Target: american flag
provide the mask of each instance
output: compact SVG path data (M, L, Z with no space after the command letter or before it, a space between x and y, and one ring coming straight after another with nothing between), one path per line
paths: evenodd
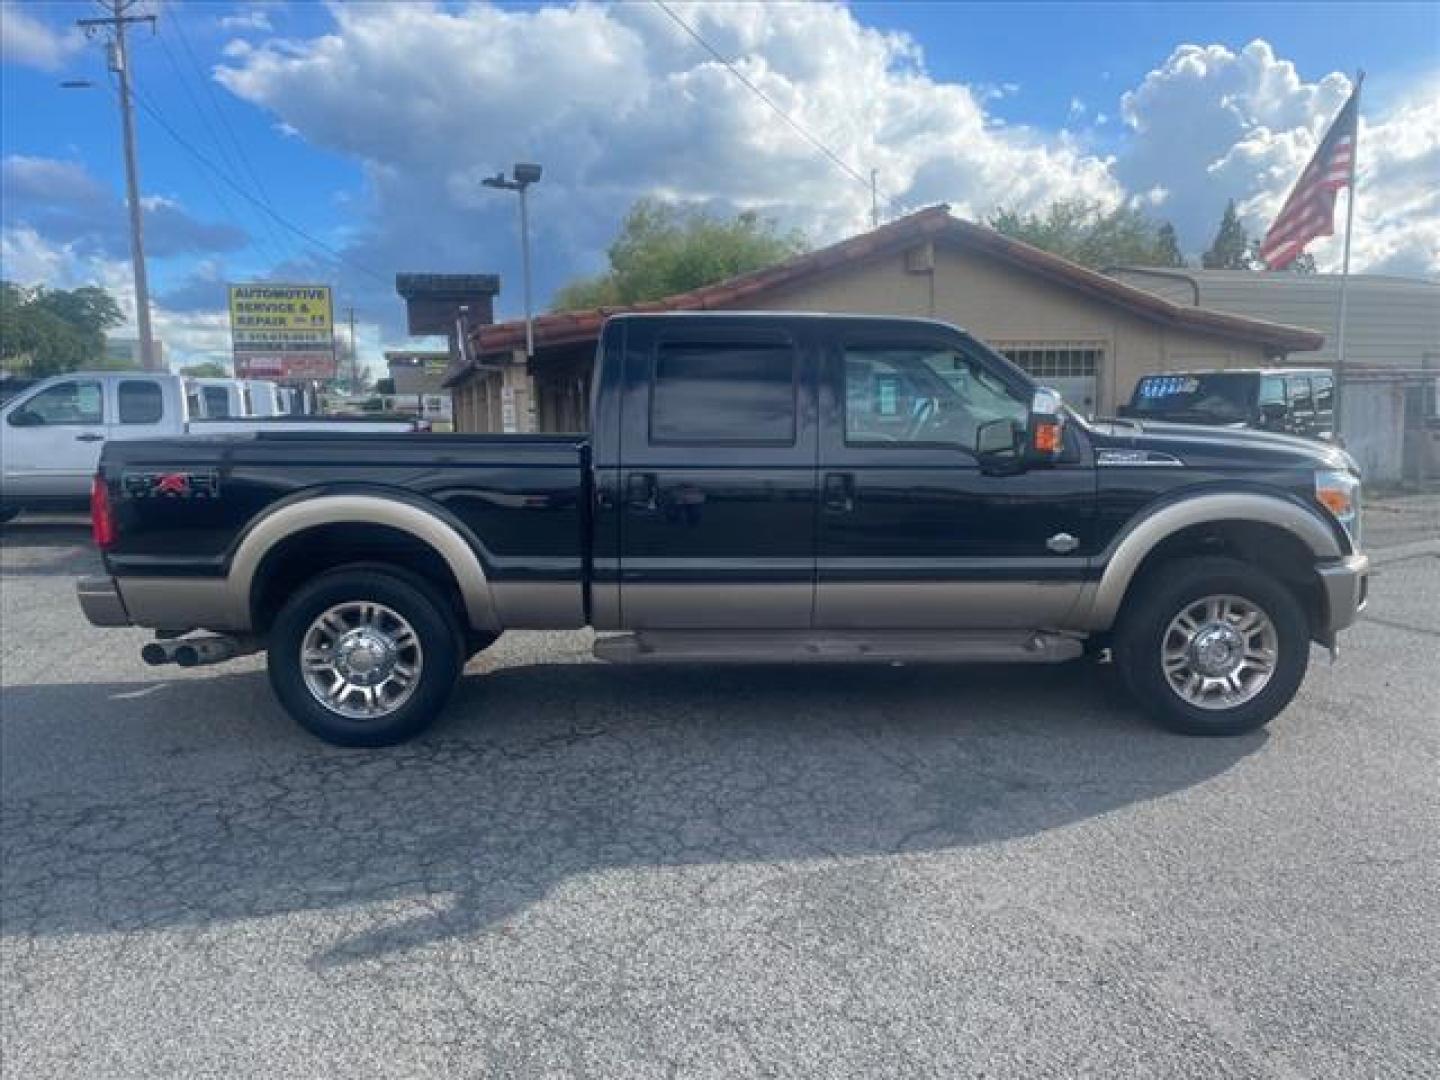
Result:
M1318 237L1334 235L1334 210L1338 189L1351 186L1357 133L1359 88L1358 83L1295 186L1261 244L1258 255L1270 270L1282 269L1299 256L1309 242Z

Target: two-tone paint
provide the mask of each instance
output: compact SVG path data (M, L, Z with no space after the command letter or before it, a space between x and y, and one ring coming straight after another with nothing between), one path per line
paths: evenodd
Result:
M1207 428L1070 422L1061 460L1031 469L985 458L968 446L939 444L849 445L844 434L844 355L850 343L953 349L977 360L1023 402L1035 391L1031 379L974 338L939 322L858 317L719 313L615 318L599 343L590 436L402 436L295 434L138 442L108 447L100 469L115 511L118 539L105 558L116 596L90 582L88 608L110 619L160 627L249 632L255 580L274 545L318 526L378 524L407 534L440 555L459 586L467 619L475 631L591 625L602 630L776 630L880 633L1015 628L1087 634L1108 629L1144 556L1179 530L1203 522L1244 521L1280 531L1304 547L1334 600L1324 635L1353 619L1362 569L1350 538L1314 497L1315 471L1351 467L1339 450L1282 436ZM749 335L793 349L794 437L785 442L708 444L652 438L650 416L657 345L677 333L691 340ZM168 471L214 476L214 498L132 498L126 477Z

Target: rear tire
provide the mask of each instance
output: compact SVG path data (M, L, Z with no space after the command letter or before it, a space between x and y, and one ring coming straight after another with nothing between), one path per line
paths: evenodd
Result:
M427 728L447 703L462 667L461 632L445 601L416 579L375 569L342 568L324 574L297 591L280 610L270 628L267 665L273 690L290 715L310 733L334 745L376 747L404 742Z
M1114 658L1126 685L1154 722L1169 730L1192 735L1238 735L1262 728L1291 702L1306 674L1310 650L1309 623L1302 605L1290 589L1246 563L1227 558L1203 557L1168 563L1139 584L1134 595L1128 598L1114 641Z

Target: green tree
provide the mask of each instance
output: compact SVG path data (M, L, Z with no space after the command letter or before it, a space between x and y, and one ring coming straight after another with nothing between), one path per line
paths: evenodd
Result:
M1156 239L1156 261L1153 265L1164 267L1183 267L1187 264L1179 247L1177 234L1172 224L1167 221L1160 225Z
M1000 233L1091 268L1125 265L1165 266L1182 265L1171 227L1168 248L1161 235L1168 226L1160 226L1138 208L1129 205L1107 210L1103 203L1082 199L1055 201L1041 213L1028 213L1002 208L991 214L985 223Z
M1302 253L1285 266L1275 271L1270 271L1259 255L1260 241L1255 239L1251 244L1249 250L1250 267L1257 270L1280 273L1290 273L1300 275L1312 275L1318 272L1313 254L1306 252Z
M104 363L104 331L123 322L123 316L113 298L103 288L85 287L70 291L48 289L42 286L25 287L9 282L0 282L0 358L8 367L23 368L33 375L43 376Z
M631 303L669 296L769 266L806 250L806 239L799 231L781 232L775 222L748 210L730 218L717 217L697 207L672 204L653 198L643 198L633 205L608 251L609 269L599 275L574 280L557 291L550 304L553 311Z
M1252 269L1251 240L1236 211L1234 200L1230 199L1227 204L1215 237L1210 247L1202 256L1202 267L1209 269Z
M230 378L230 371L224 364L214 361L204 361L180 367L179 374L194 378Z

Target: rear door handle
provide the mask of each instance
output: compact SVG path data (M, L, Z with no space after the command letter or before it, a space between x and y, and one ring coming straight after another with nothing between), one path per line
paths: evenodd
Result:
M626 502L632 510L644 512L655 512L657 508L657 487L655 474L647 473L630 473L627 478Z
M854 510L854 474L844 473L829 473L825 476L823 490L823 507L828 513L848 513Z
M91 433L86 433L75 437L77 441L86 442L92 442L103 441L105 437L103 435Z

